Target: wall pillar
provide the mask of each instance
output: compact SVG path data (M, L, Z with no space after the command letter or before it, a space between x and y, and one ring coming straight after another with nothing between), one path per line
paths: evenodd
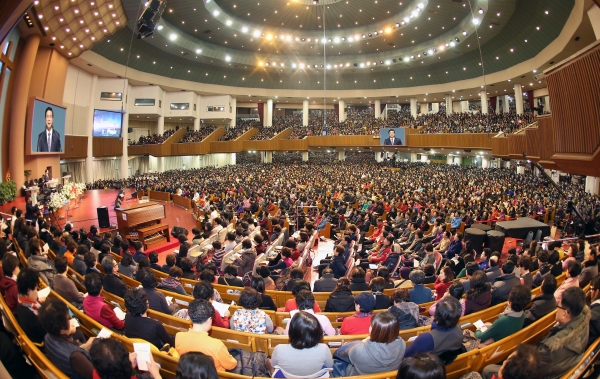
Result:
M339 108L339 112L338 119L339 117L339 122L344 122L346 119L346 104L344 100L339 100L339 104L338 102Z
M302 153L302 161L304 162L308 162L309 158L309 152L307 151L303 152Z
M551 108L549 96L545 96L544 99L544 111L547 112L551 113Z
M464 113L469 111L469 101L467 100L465 100L460 102L461 112L463 112Z
M129 161L128 152L128 124L129 120L128 113L123 114L122 138L123 148L123 153L121 157L119 175L118 179L127 178L128 176ZM128 79L124 79L124 86L123 101L128 98L127 94L129 93L130 87ZM122 108L124 111L128 110L128 104L125 103ZM164 123L163 128L164 130Z
M451 155L447 155L446 163L449 165L452 165L453 163L453 157Z
M423 114L427 114L429 113L428 108L428 104L426 103L421 103L420 106L420 113Z
M482 168L488 168L489 166L489 158L482 156Z
M503 97L503 104L502 109L503 107L503 113L508 113L510 112L509 101L509 97L510 96L506 95L504 96Z
M375 105L374 103L375 110L374 108L375 114L374 112L376 120L381 118L381 100L375 100Z
M89 102L87 120L86 131L87 139L87 152L85 164L85 177L86 183L90 183L94 181L93 170L93 128L94 108L94 103L96 92L96 88L98 77L95 73L92 77L92 81L90 87Z
M231 111L232 117L230 121L230 127L235 127L236 125L237 119L236 114L237 116L237 99L236 97L232 97L231 104Z
M585 187L585 191L588 192L592 195L599 195L600 191L599 189L600 183L600 178L596 177L588 176L586 176Z
M500 114L501 113L500 100L500 99L504 97L500 96L496 96L496 111L495 109L496 114Z
M516 109L516 113L520 115L523 114L524 110L523 103L523 97L522 88L520 84L514 84L515 98Z
M382 162L383 160L382 154L379 152L374 152L375 160L377 162Z
M525 167L523 166L517 166L517 174L524 175L525 173Z
M266 152L261 152L261 162L267 164L273 163L272 162L272 158L273 152L271 151L264 151Z
M415 153L411 153L410 163L411 162L417 162L417 154Z
M452 98L450 94L446 94L445 97L446 111L446 115L450 115L453 113L453 109Z
M427 163L429 159L429 156L425 154L422 154L421 157L421 162Z
M600 9L598 5L593 5L587 12L588 15L590 20L595 34L596 40L600 40Z
M338 161L343 162L346 160L346 152L344 151L339 151L338 154Z
M437 103L431 103L432 107L431 113L435 113L434 114L439 112L439 103L435 102Z
M272 99L268 99L267 101L266 108L265 112L266 112L265 122L265 126L270 127L272 127L273 115L273 101Z
M25 128L30 86L32 74L41 37L39 35L33 34L26 39L19 65L16 71L14 86L10 128L9 135L9 156L14 158L9 159L9 168L11 179L16 182L17 188L21 187L25 180L24 173L25 137ZM59 177L61 173L55 173L53 177ZM40 175L40 172L33 175Z
M199 117L195 118L194 117L193 126L193 130L195 131L199 131L200 129L200 121L201 121Z
M164 132L164 116L160 115L159 117L158 115L157 130L157 134L161 136ZM157 157L157 171L159 172L163 172L164 170L164 157Z
M303 100L303 111L302 116L303 114L303 119L302 126L306 127L307 125L308 127L309 119L309 101L307 100Z
M413 97L414 98L410 98L410 104L411 116L414 118L416 118L418 114L417 107L417 99Z
M487 94L485 90L481 90L483 91L480 91L481 105L481 113L487 115L488 113L488 99Z

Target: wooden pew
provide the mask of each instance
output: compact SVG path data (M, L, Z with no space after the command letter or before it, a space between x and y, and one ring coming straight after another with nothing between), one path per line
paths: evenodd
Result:
M582 356L579 363L565 374L561 376L561 379L571 379L582 378L586 373L590 367L594 364L596 355L600 349L600 339L597 339L588 347Z

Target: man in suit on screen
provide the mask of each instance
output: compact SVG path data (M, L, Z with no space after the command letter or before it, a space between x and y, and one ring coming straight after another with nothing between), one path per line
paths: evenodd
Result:
M38 137L37 152L61 152L61 148L60 135L53 127L53 119L54 115L51 107L47 107L45 111L45 129Z
M395 131L394 129L390 129L388 133L388 137L390 137L386 139L385 138L384 145L402 145L402 142L399 138L395 138Z

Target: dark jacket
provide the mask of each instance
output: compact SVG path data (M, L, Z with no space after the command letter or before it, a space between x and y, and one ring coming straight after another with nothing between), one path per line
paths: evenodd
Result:
M581 273L579 277L579 287L584 288L598 273L598 266L596 261L586 261L583 266L584 266Z
M544 371L544 377L550 379L558 378L576 365L577 365L588 343L589 331L589 325L591 314L589 307L584 307L582 313L566 324L553 327L548 334L538 345L538 349L542 361L540 365Z
M103 278L103 289L119 297L124 298L125 293L126 293L128 288L120 277L114 274L106 274Z
M354 299L353 294L349 291L338 291L332 293L328 299L326 303L325 312L350 312L355 310Z
M275 311L278 309L270 296L266 294L261 294L261 302L260 309L270 310Z
M162 323L148 317L134 316L128 312L125 317L125 335L129 338L140 338L151 343L159 349L168 343L173 347L174 345L174 338L167 333Z
M347 269L345 265L345 261L343 256L335 256L329 265L331 269L332 269L334 273L334 277L337 279L344 276L346 272Z
M480 311L488 308L491 304L491 300L492 296L491 291L488 290L481 293L470 299L467 296L465 303L465 315Z
M392 304L391 300L389 296L384 294L374 294L376 302L374 310L384 309L388 309Z
M492 286L492 305L494 305L507 301L510 293L513 287L520 284L520 279L515 277L514 273L509 274L505 274L497 277Z
M314 285L313 292L331 292L336 288L337 284L337 280L334 276L334 274L323 274L323 276L318 280L314 282Z
M588 346L592 344L596 339L600 337L600 302L595 302L590 305L591 314L590 325L589 335Z
M351 279L350 290L353 291L365 291L369 290L369 284L365 282L365 278L353 278Z
M167 302L165 296L162 292L158 292L155 288L142 288L146 294L148 302L149 309L159 312L165 313L167 314L171 314L168 303Z
M552 266L550 270L550 273L556 277L557 277L563 273L562 266L562 265L560 262L555 265Z
M494 283L494 282L499 275L500 277L501 273L500 269L498 266L494 266L492 267L491 267L485 271L487 277L487 281L490 283Z
M532 304L531 308L525 311L525 315L524 328L539 319L556 309L556 300L553 294L546 294L542 293L541 295L536 297L532 300Z
M18 304L17 307L17 312L16 316L19 324L27 336L32 342L37 343L43 343L46 332L37 316L32 310L25 306Z

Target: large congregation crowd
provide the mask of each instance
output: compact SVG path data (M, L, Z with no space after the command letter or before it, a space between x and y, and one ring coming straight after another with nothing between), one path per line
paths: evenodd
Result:
M217 127L216 125L208 124L201 124L198 131L192 130L188 130L182 139L177 143L183 143L200 142L215 130Z
M157 144L161 144L165 142L168 138L174 134L175 130L171 129L165 131L162 135L156 134L144 136L140 136L138 141L130 141L129 145L142 145Z

